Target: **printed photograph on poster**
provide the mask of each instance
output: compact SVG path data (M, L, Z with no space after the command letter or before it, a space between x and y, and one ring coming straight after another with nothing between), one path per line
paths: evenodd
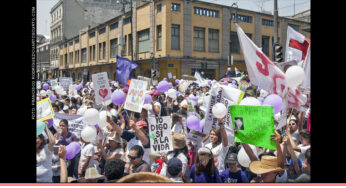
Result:
M44 121L53 117L54 117L54 111L51 105L51 102L49 98L47 98L38 102L37 103L37 115L36 117L37 121Z

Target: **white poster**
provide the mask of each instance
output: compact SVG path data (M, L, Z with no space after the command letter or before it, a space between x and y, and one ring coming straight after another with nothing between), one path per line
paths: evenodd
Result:
M55 115L53 119L53 125L56 130L59 126L59 124L62 119L66 119L68 122L69 128L69 132L70 132L74 133L79 139L81 136L81 132L84 128L86 125L84 122L84 117L81 115L74 115L59 113L55 113Z
M129 110L135 112L141 113L143 105L144 105L145 96L147 85L148 83L145 81L135 79L131 79L130 87L129 88L125 103L124 108L124 109Z
M69 85L73 84L72 83L72 78L68 77L60 77L59 79L59 83L61 84L58 84L64 88L64 90L65 90L69 89Z
M171 130L172 120L170 116L163 116L161 117L150 117L148 118L149 122L149 131L150 143L151 153L165 153L173 150L172 139Z
M101 104L101 103L106 101L111 100L111 92L108 79L107 72L103 72L101 73L93 74L92 76L93 88L95 92L95 101L97 104Z

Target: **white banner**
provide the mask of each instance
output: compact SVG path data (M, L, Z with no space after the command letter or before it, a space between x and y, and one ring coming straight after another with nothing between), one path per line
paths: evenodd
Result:
M308 50L309 45L310 47L310 40L300 33L294 30L292 27L288 26L287 31L286 49L285 56L285 62L289 62L290 61L295 60L298 62L305 60Z
M124 109L136 112L141 113L144 103L146 90L147 86L148 83L145 81L133 79L131 79L131 81L126 99L124 107Z
M69 89L69 84L70 86L73 82L72 83L72 78L68 77L60 77L59 80L59 85L63 87L65 91L66 90Z
M173 150L172 138L171 131L172 120L170 116L163 116L161 117L150 117L148 118L149 124L149 131L150 143L151 153L165 153Z
M81 137L81 132L86 125L84 122L84 117L81 115L74 115L59 113L55 113L55 115L53 119L53 125L56 130L59 126L59 124L62 119L66 119L68 121L69 131L73 133L79 138Z
M92 76L93 88L95 92L95 101L97 104L101 104L101 103L106 101L111 100L111 92L108 79L107 72L103 72L101 73L93 74Z

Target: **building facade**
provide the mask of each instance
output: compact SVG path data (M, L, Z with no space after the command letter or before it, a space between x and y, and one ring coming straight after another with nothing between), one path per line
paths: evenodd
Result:
M67 39L70 39L76 35L82 28L87 27L93 27L99 24L104 22L109 19L121 14L119 6L115 0L60 0L57 4L53 6L50 12L51 16L51 23L50 27L51 35L51 44L50 48L51 50L50 54L51 66L49 73L53 75L54 78L61 76L69 76L68 73L69 72L59 71L60 54L60 50L63 49L63 45L67 42Z
M116 55L125 57L136 62L139 66L135 71L136 75L151 77L151 70L154 65L158 66L160 80L171 74L173 78L168 80L180 79L183 74L193 75L196 70L203 72L205 77L217 80L226 73L228 66L233 72L235 67L241 71L246 71L245 61L241 51L234 23L235 19L245 32L257 46L262 47L262 51L271 59L274 36L274 19L272 15L240 9L231 9L227 6L213 4L199 1L177 0L161 0L146 2L133 0L132 12L128 11L122 16L120 15L94 27L81 30L65 42L60 52L59 69L68 72L72 78L81 80L85 75L90 80L92 74L100 72L107 72L110 79L115 81L116 63ZM303 31L302 27L311 23L279 17L278 39L280 44L284 47L286 42L287 26L289 25L310 38L310 33ZM124 45L124 50L120 50L121 33L123 33ZM233 64L229 66L228 61L229 55L233 56Z

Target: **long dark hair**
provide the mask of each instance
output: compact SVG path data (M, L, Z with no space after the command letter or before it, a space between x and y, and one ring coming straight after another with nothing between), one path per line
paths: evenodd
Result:
M200 173L204 172L210 176L215 176L214 172L216 167L215 168L214 160L212 152L210 153L212 154L197 154L195 158L195 171L198 176ZM199 159L199 156L208 156L209 158L209 159L208 163L206 167L203 166Z
M40 134L39 137L42 142L41 143L39 147L40 150L42 150L47 143L47 142L44 136L42 135L44 134Z
M69 132L69 128L68 121L66 119L62 119L59 123L59 125L62 121L67 127L67 132Z
M212 131L215 132L216 136L218 137L218 141L217 141L216 145L219 145L222 141L221 131L220 128L213 128L211 129L209 135Z
M168 155L172 153L174 153L174 156L172 157L176 157L181 153L183 153L186 157L188 160L188 164L190 164L190 158L188 154L188 149L186 145L185 147L180 149L176 149L172 151L170 151L166 154Z

